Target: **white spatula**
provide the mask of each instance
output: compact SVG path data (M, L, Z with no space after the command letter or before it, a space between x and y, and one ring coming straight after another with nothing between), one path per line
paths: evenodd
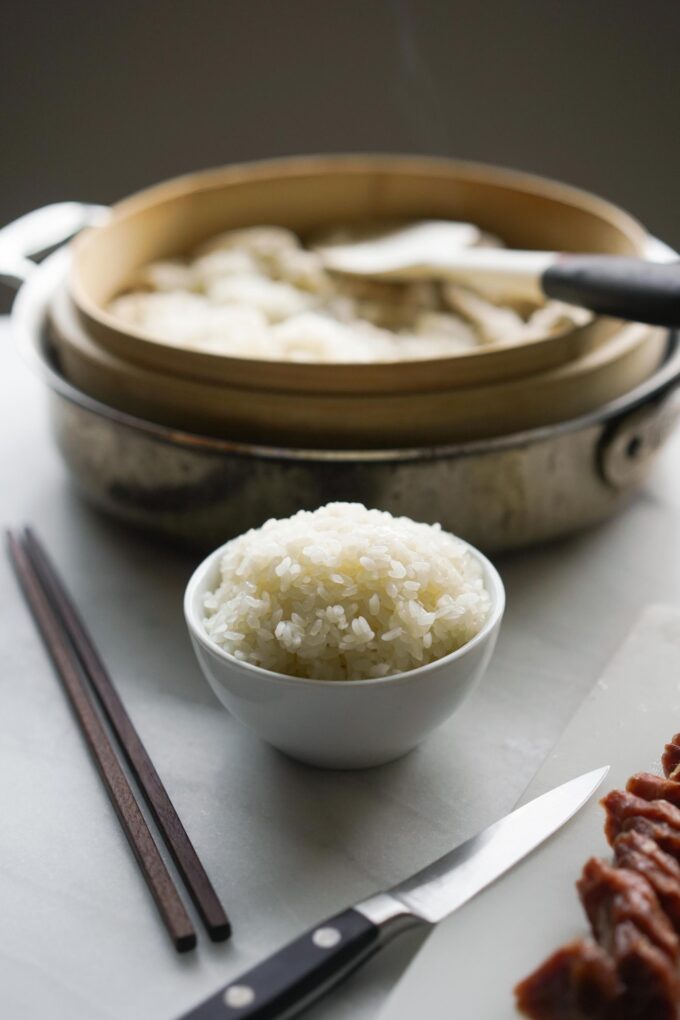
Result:
M474 226L457 222L432 220L418 222L373 238L349 244L323 246L318 249L327 268L338 273L383 280L410 281L422 278L458 282L486 294L495 300L528 300L537 302L549 297L619 318L670 327L680 327L680 262L663 264L622 256L585 254L577 255L479 246L482 234Z

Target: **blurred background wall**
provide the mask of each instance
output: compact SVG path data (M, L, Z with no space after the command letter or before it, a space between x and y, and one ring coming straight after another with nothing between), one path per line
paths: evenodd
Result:
M0 223L48 201L71 198L108 202L164 177L213 164L298 152L378 150L443 154L510 165L554 176L599 192L626 206L662 237L680 246L680 203L677 197L680 162L680 2L673 0L186 0L56 0L26 0L11 7L0 40L0 79L4 103Z

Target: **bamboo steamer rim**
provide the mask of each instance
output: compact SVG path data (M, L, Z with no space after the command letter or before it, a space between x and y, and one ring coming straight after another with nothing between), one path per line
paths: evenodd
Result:
M466 441L524 430L589 412L640 384L657 366L665 341L665 331L638 324L627 323L609 343L595 349L582 359L538 375L535 380L519 379L456 392L381 395L369 398L329 394L303 402L294 394L252 390L248 393L224 386L183 380L134 365L95 345L78 324L67 293L63 288L54 295L50 319L66 373L84 391L114 407L172 427L215 436L229 436L251 442L264 442L274 431L280 443L303 446L380 448L394 440L400 445L435 444Z
M631 390L586 414L506 435L455 442L378 447L369 449L346 446L331 449L284 445L276 435L262 442L207 435L165 425L123 410L87 393L65 375L49 337L49 309L57 288L66 284L71 252L64 247L49 255L19 290L13 306L13 331L19 354L49 389L59 406L69 407L123 436L188 454L232 458L241 464L260 463L265 470L268 463L298 464L303 470L309 464L323 467L384 465L395 466L449 461L461 457L491 457L531 446L561 441L570 436L608 429L647 406L663 403L680 383L680 338L676 332L670 332L666 351L656 371ZM670 257L672 250L649 236L650 257L661 258L660 245Z
M338 169L363 172L368 164L374 171L390 172L396 166L410 173L424 170L447 177L453 172L461 178L469 181L502 186L510 183L517 190L577 205L595 215L603 215L619 221L622 232L629 233L642 250L649 239L648 232L636 218L611 201L582 188L538 174L503 166L446 157L392 153L365 153L364 152L275 157L213 167L182 174L139 190L115 203L113 212L127 215L147 206L150 199L156 198L162 201L181 196L189 189L199 185L208 188L221 188L226 183L249 180L254 177L268 179L273 171L281 177Z
M94 341L112 352L145 366L196 380L223 380L231 385L301 392L334 393L410 392L475 385L496 380L520 377L564 364L582 356L612 333L600 318L586 326L515 345L490 344L473 351L445 357L394 362L350 363L308 363L244 358L171 346L146 331L125 326L94 298L83 276L83 268L94 250L117 226L129 224L139 215L197 193L218 192L235 185L321 177L340 174L407 180L409 175L428 176L439 181L496 187L538 200L544 199L600 220L605 227L619 234L632 252L643 254L647 239L646 231L632 216L607 201L582 190L527 173L473 163L430 157L387 155L342 155L281 158L201 171L155 185L116 203L110 223L85 231L74 241L70 291L82 322Z

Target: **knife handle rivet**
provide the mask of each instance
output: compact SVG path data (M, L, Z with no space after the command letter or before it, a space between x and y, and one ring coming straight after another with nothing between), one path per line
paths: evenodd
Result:
M313 943L320 948L327 949L332 948L340 942L342 935L336 928L330 927L323 927L314 931L312 938Z
M255 998L255 993L253 989L246 985L232 985L224 992L224 1001L227 1006L235 1009L242 1008L251 1005Z

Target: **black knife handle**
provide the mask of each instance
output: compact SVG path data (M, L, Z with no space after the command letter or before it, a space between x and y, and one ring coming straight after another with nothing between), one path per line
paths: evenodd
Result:
M588 255L562 255L541 275L542 290L550 297L588 308L597 313L624 319L673 328L680 328L680 262L656 263L628 257Z
M348 909L302 935L183 1016L180 1020L272 1020L292 1016L340 980L379 947L379 928L356 910Z

